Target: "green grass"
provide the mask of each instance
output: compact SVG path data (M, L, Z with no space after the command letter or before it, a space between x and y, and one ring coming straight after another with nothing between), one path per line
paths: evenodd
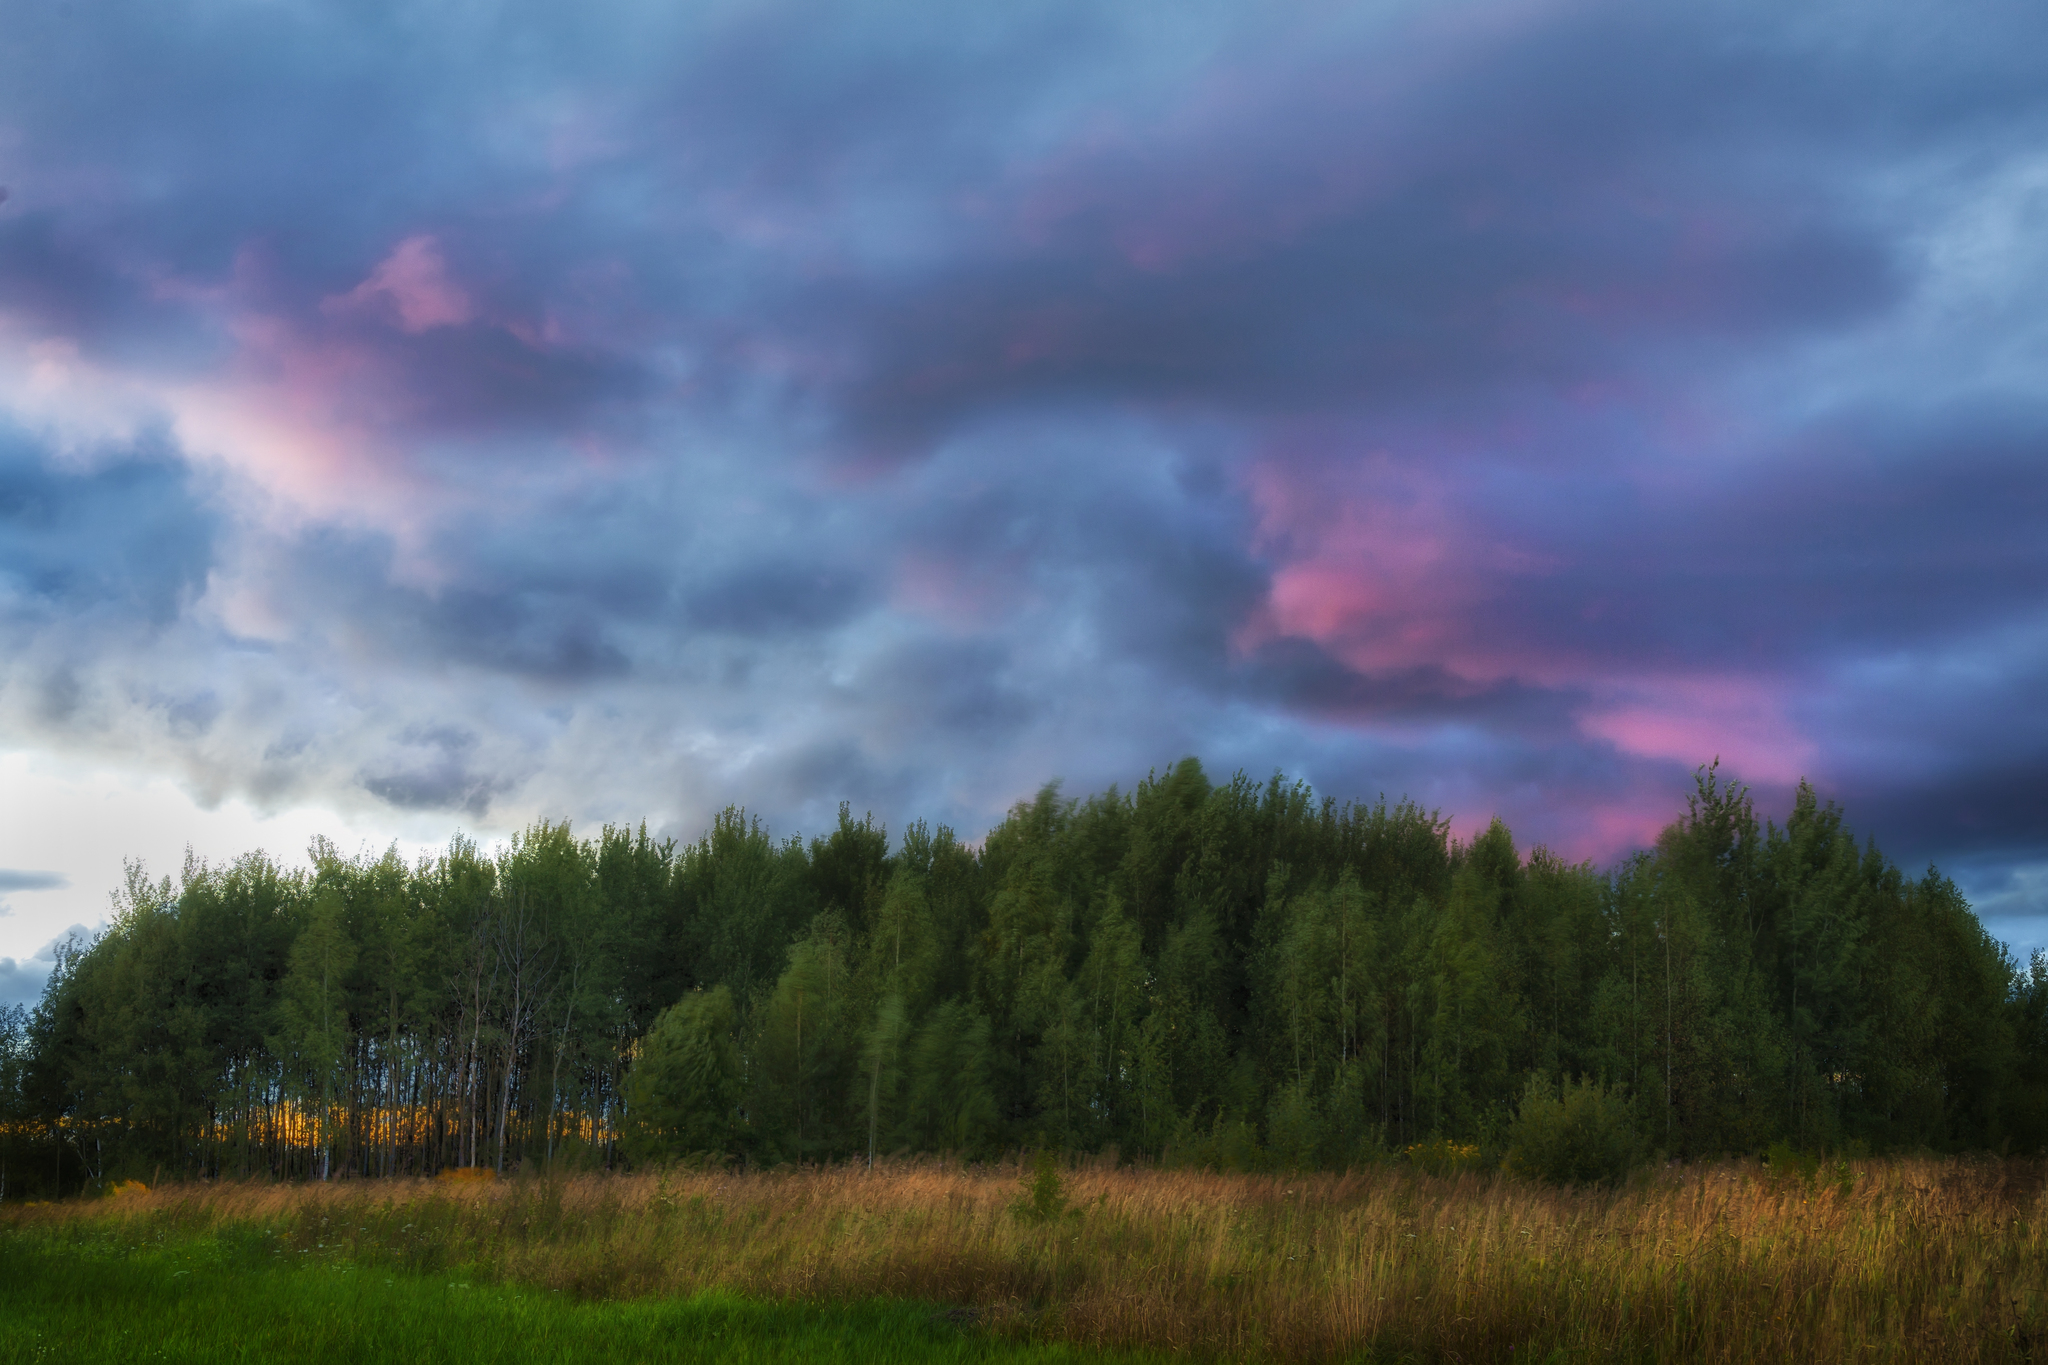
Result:
M119 1234L68 1238L0 1231L0 1362L76 1363L279 1361L529 1363L731 1362L735 1365L776 1365L780 1362L1031 1365L1063 1365L1147 1359L989 1336L958 1325L931 1306L887 1299L838 1304L759 1301L714 1291L683 1298L578 1303L559 1293L487 1282L462 1271L423 1275L292 1251L274 1237L253 1231L130 1241Z

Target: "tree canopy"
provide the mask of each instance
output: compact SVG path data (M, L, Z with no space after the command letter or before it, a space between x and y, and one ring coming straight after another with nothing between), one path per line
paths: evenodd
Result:
M846 809L823 838L779 838L736 808L690 845L610 826L588 839L544 821L489 854L460 836L436 857L348 857L319 841L304 872L252 853L222 867L189 860L175 881L133 868L105 932L63 954L36 1009L0 1014L0 1153L7 1194L47 1193L133 1174L329 1176L539 1163L601 1164L709 1153L771 1165L923 1150L979 1155L1022 1144L1213 1162L1342 1166L1433 1139L1500 1146L1524 1096L1592 1094L1625 1115L1643 1149L1692 1158L1770 1146L2036 1150L2048 1137L2048 965L2015 963L1943 875L1905 876L1804 784L1782 826L1759 820L1748 792L1709 769L1655 846L1604 870L1517 845L1498 820L1467 843L1414 803L1339 804L1287 779L1214 781L1190 758L1135 785L1076 800L1050 784L973 846L918 821L897 837Z

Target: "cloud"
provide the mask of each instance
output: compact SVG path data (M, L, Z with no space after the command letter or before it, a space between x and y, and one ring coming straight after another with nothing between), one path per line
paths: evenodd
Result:
M14 958L0 957L0 1006L17 1005L32 1005L41 998L50 968L50 964L31 961L19 962Z
M47 980L55 965L59 948L67 942L82 944L90 942L93 932L81 924L74 924L30 957L18 960L11 957L0 957L0 1006L35 1004L41 997Z
M469 322L476 313L468 294L451 279L437 239L424 233L400 241L363 282L346 294L331 296L322 302L323 311L338 313L392 309L401 330L415 334L439 327L457 326Z
M0 716L17 742L175 774L199 795L481 822L650 818L686 836L729 800L814 828L845 798L895 821L926 814L972 832L1054 774L1077 793L1198 751L1222 769L1287 767L1339 796L1403 795L1599 858L1648 840L1715 754L1772 800L1809 774L1893 848L1993 869L2039 859L2046 592L2041 216L2048 211L2040 13L1993 6L1934 33L1898 7L1535 5L1090 7L1050 2L940 20L888 6L523 10L483 26L468 15L122 6L78 24L24 18L22 78L0 101L0 512Z
M145 627L169 624L196 596L208 568L218 519L189 473L159 439L145 438L127 447L105 450L85 467L55 465L26 433L0 426L0 610L20 627L60 627L110 619Z

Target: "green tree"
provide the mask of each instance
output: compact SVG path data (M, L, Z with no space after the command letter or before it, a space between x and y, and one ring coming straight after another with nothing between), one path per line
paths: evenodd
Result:
M1500 1117L1511 1074L1509 1060L1513 1044L1522 1032L1521 1003L1508 967L1497 918L1502 892L1496 881L1469 865L1455 875L1450 896L1430 936L1427 949L1428 975L1425 986L1429 1009L1422 1092L1428 1104L1430 1128L1445 1136L1479 1136Z
M348 934L341 895L330 888L315 896L293 943L275 1014L277 1031L270 1038L270 1049L286 1063L286 1087L301 1101L314 1138L319 1179L329 1179L335 1137L333 1120L342 1069L353 1038L345 1008L345 975L354 965L357 947Z
M1506 1164L1512 1172L1558 1184L1610 1184L1620 1181L1641 1158L1642 1144L1625 1099L1605 1086L1582 1078L1559 1086L1540 1076L1529 1079L1508 1130L1509 1151Z
M1047 1030L1059 1021L1065 994L1072 908L1056 892L1049 876L1050 853L1043 850L1015 858L990 905L981 961L981 997L1001 1039L999 1054L999 1093L1005 1093L1006 1118L1018 1122L1030 1114L1033 1100L1044 1086L1034 1083L1030 1065Z
M863 1109L867 1132L867 1162L870 1169L874 1165L885 1112L898 1113L896 1101L902 1085L901 1053L910 1029L909 1017L900 995L892 992L881 1000L862 1041L861 1070L865 1084Z
M853 1049L863 1032L848 961L850 947L845 922L833 912L818 915L805 936L789 947L787 964L765 1000L758 1005L749 1068L754 1093L749 1108L756 1121L754 1139L765 1155L802 1159L823 1157L850 1150L844 1102L852 1093L857 1062Z
M924 1008L938 985L943 956L922 877L907 868L896 869L872 916L872 927L866 942L866 973L870 988L880 994L894 994L913 1016Z
M913 1145L927 1151L978 1153L994 1147L998 1115L992 1083L992 1041L989 1020L968 1002L956 999L940 1003L917 1030L910 1046L906 1136Z
M699 1154L723 1154L733 1149L734 1111L742 1092L739 1055L734 1036L737 1016L732 996L724 986L694 992L661 1014L643 1041L627 1081L628 1153L637 1160L654 1160Z

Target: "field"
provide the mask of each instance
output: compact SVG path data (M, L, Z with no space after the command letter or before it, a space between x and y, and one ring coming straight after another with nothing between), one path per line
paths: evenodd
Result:
M1019 1342L973 1333L920 1305L879 1301L842 1305L755 1302L715 1291L683 1298L583 1305L516 1286L398 1272L340 1261L284 1266L271 1263L261 1238L213 1237L137 1245L27 1245L0 1237L0 1361L82 1365L292 1361L403 1362L407 1365L555 1365L719 1362L723 1365L1110 1365L1124 1359L1055 1344Z
M2041 1163L1928 1159L1872 1162L1779 1175L1750 1162L1647 1174L1623 1191L1561 1191L1476 1173L1437 1178L1401 1166L1344 1175L1252 1176L1091 1166L1068 1171L1031 1206L1028 1171L926 1163L744 1174L712 1172L475 1182L375 1181L132 1187L106 1199L0 1209L0 1353L27 1361L72 1329L142 1331L172 1359L220 1359L200 1339L210 1315L278 1336L274 1351L323 1349L341 1359L678 1359L676 1342L724 1343L702 1359L1084 1360L1102 1352L1287 1360L2020 1361L2048 1350L2048 1268ZM149 1358L111 1344L46 1359ZM362 1321L352 1345L312 1323Z

